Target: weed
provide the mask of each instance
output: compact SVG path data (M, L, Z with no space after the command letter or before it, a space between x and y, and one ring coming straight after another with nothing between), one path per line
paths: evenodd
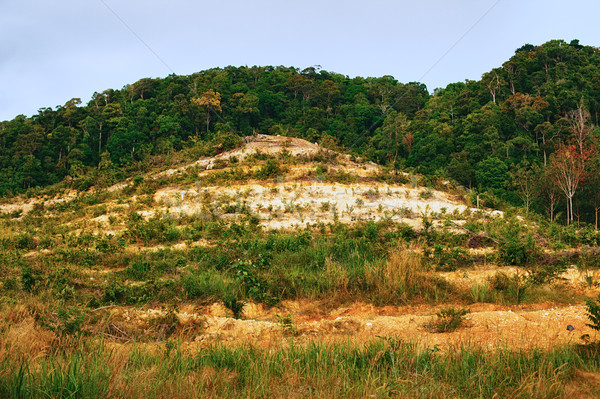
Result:
M447 308L443 308L436 313L436 319L431 321L426 327L432 331L436 333L440 333L451 332L459 328L463 321L466 314L470 313L470 309L456 309L453 307L449 307Z
M492 300L490 293L489 288L487 284L474 284L471 288L471 298L473 302L477 302L482 303L487 302L491 302Z
M426 200L431 199L433 196L433 192L430 188L426 188L428 189L422 190L419 194L419 198Z
M234 318L237 319L241 319L243 310L246 305L245 301L239 299L237 295L233 294L227 294L222 300L224 306L231 311Z
M512 276L508 276L506 273L499 271L489 278L489 285L495 290L502 293L505 299L514 304L519 304L524 300L531 282L524 275L517 273Z
M511 221L502 228L498 242L498 253L499 257L505 264L510 265L524 266L530 264L539 257L539 250L531 233L524 234L521 230L522 228L519 222Z
M280 326L284 335L288 336L292 336L296 334L296 327L293 321L292 315L288 314L289 315L284 316L277 314L276 313L274 317Z
M404 303L409 299L418 298L438 300L450 292L451 288L447 283L440 279L426 274L421 256L407 248L399 248L392 251L386 261L376 260L366 265L365 276L366 282L372 289L373 300L377 303L392 303L400 301Z

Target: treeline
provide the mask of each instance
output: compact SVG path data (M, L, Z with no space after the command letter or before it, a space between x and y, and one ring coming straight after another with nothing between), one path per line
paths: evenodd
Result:
M55 183L68 176L75 177L109 162L121 169L145 162L153 155L166 155L186 147L213 143L215 139L232 133L239 136L249 135L254 132L301 137L313 141L321 140L327 133L332 141L344 146L359 148L364 145L385 114L393 110L413 117L425 104L429 96L425 86L417 83L401 84L391 77L375 78L351 78L310 67L302 71L294 68L270 67L230 67L212 69L188 76L171 75L163 79L143 79L120 90L108 90L95 94L85 106L76 98L55 109L44 108L31 118L22 116L0 123L0 194L22 191L27 188Z
M401 83L390 76L375 78L349 77L312 67L302 70L289 67L235 67L217 68L186 76L171 75L161 79L146 78L120 89L96 93L85 106L80 99L73 99L55 109L45 108L30 118L19 116L10 121L0 122L0 195L7 195L69 179L96 184L108 183L118 175L146 169L148 163L172 157L178 150L194 148L208 155L227 149L243 136L254 132L298 137L340 147L398 170L410 168L433 177L452 179L485 195L488 201L504 200L569 220L592 220L599 207L595 205L594 169L597 165L598 109L600 105L600 51L594 47L554 40L539 46L525 45L507 62L482 76L482 80L451 84L430 95L422 83ZM563 166L571 164L570 178L561 178L561 161Z

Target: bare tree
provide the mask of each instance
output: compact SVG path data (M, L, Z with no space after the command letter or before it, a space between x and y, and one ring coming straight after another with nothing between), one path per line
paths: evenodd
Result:
M583 103L583 98L582 98L578 107L578 108L568 113L567 118L571 125L571 131L573 134L573 139L577 146L580 156L584 156L587 150L587 141L589 135L593 129L593 125L587 123L590 117L590 113L585 107Z
M564 146L554 153L550 159L550 178L552 183L556 184L566 197L567 203L567 225L573 220L573 198L584 175L585 155L580 155L576 145Z

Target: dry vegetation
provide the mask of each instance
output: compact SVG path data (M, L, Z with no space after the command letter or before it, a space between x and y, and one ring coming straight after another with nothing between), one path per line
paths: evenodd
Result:
M598 393L597 334L589 325L583 300L599 293L598 235L594 230L563 227L473 207L465 190L413 175L395 174L298 139L260 136L248 139L247 146L168 171L154 170L106 190L48 192L35 198L17 198L0 204L1 285L0 290L0 396L159 397L366 397L494 397L554 397L564 395L593 396Z

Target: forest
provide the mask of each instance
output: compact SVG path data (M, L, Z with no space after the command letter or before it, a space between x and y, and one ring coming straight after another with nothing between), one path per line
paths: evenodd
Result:
M483 74L480 80L454 83L430 93L425 85L417 82L400 83L393 76L354 78L312 67L301 70L293 67L267 66L213 68L187 76L171 75L164 78L145 78L119 89L110 89L95 93L86 105L77 97L56 108L43 108L31 117L20 115L9 121L0 121L0 195L9 196L61 182L78 189L107 185L156 165L173 162L183 156L190 158L216 154L239 145L242 137L258 133L302 138L385 165L392 171L424 174L433 185L448 182L474 190L487 206L497 207L505 204L519 206L565 224L577 221L597 225L600 206L600 163L598 117L600 102L600 49L573 41L553 40L541 45L524 44L506 63Z

